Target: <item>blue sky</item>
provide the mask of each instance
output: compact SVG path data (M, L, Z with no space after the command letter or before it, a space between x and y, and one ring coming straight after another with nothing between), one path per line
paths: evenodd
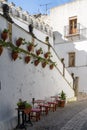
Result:
M49 9L51 8L59 5L67 2L71 1L73 0L8 0L8 2L12 2L16 5L14 6L18 6L22 7L22 9L29 12L29 14L35 14L40 13L45 14L46 12L46 6L47 8L47 13L49 13Z

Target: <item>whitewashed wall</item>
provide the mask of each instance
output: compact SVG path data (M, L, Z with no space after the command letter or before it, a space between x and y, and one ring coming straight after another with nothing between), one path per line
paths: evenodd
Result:
M59 72L55 67L53 70L50 70L48 65L43 69L40 63L36 68L32 63L26 64L24 63L24 59L18 59L15 61L14 62L11 58L11 51L10 51L6 48L5 48L3 53L0 57L0 130L5 130L9 129L10 130L17 125L17 121L15 117L17 117L17 113L15 109L17 107L16 104L19 98L23 98L21 99L26 100L29 102L31 102L32 98L41 99L47 98L53 95L57 94L63 90L64 90L67 96L67 98L71 98L74 97L74 92L70 86L68 82L66 82L65 78ZM31 36L26 32L14 24L12 26L12 40L14 44L16 39L21 36L22 37L26 39L26 41L31 41ZM7 21L3 18L0 16L0 25L0 32L5 28L9 27L8 26ZM36 40L34 41L37 43L38 43L37 49L39 45L40 46L43 47L44 52L46 52L48 47L48 46L41 43L40 41ZM52 53L54 56L53 52Z
M82 41L84 42L78 42L70 43L60 44L54 47L56 47L56 52L57 50L58 54L60 57L65 59L64 61L67 69L68 69L70 73L73 73L74 71L75 76L78 76L79 78L79 91L82 92L86 92L87 94L87 77L86 79L87 75L87 41ZM76 59L75 60L75 67L69 67L69 60L68 53L70 52L75 52ZM64 48L64 50L61 49Z
M52 8L50 11L51 26L53 27L53 31L57 32L56 33L55 43L59 43L64 42L63 39L65 39L64 36L64 26L69 25L69 17L77 16L77 23L79 23L83 26L81 27L87 28L87 18L86 16L87 8L86 4L87 6L87 0L74 0L76 1L69 2L65 4Z

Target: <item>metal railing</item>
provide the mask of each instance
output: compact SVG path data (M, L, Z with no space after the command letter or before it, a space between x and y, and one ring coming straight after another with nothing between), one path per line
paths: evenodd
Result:
M65 26L64 27L64 35L65 37L69 37L75 35L80 34L80 30L81 26L80 23L77 23L77 24L76 28L72 29L71 29L69 25ZM71 33L71 30L75 30L73 31Z

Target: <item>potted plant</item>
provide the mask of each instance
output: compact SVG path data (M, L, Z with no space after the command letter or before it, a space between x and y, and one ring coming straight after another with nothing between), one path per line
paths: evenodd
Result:
M26 56L25 57L25 63L27 63L27 65L30 61L31 57L28 55Z
M20 37L19 37L16 42L16 45L19 47L22 43L24 39Z
M37 66L42 60L43 59L39 57L39 58L34 61L34 65Z
M8 37L8 29L4 29L2 33L1 32L1 37L3 40L4 42Z
M34 50L34 46L35 47L37 46L33 44L35 43L29 42L29 46L28 44L27 48L29 52Z
M32 108L31 104L30 104L26 101L22 101L22 99L19 99L19 101L17 103L18 108L21 109L28 109L26 108L31 109Z
M43 51L41 47L37 50L36 51L37 56L38 55L43 54Z
M64 107L65 105L66 99L66 95L64 91L62 90L60 94L59 95L58 106L60 107Z
M51 52L46 52L44 55L45 58L50 58L51 56Z
M3 46L1 44L0 46L0 56L2 54L3 50Z
M42 67L45 68L48 63L48 61L44 61L43 63L42 61Z
M54 62L52 62L49 66L49 67L51 70L55 67L53 66L56 66L56 63Z
M15 61L18 57L18 52L16 51L12 51L12 59Z

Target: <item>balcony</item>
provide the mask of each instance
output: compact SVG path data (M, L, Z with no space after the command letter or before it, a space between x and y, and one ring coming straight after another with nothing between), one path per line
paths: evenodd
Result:
M79 40L83 39L81 40L87 39L87 28L83 26L79 23L77 25L73 27L73 28L68 25L64 27L64 37L68 39L81 39Z

